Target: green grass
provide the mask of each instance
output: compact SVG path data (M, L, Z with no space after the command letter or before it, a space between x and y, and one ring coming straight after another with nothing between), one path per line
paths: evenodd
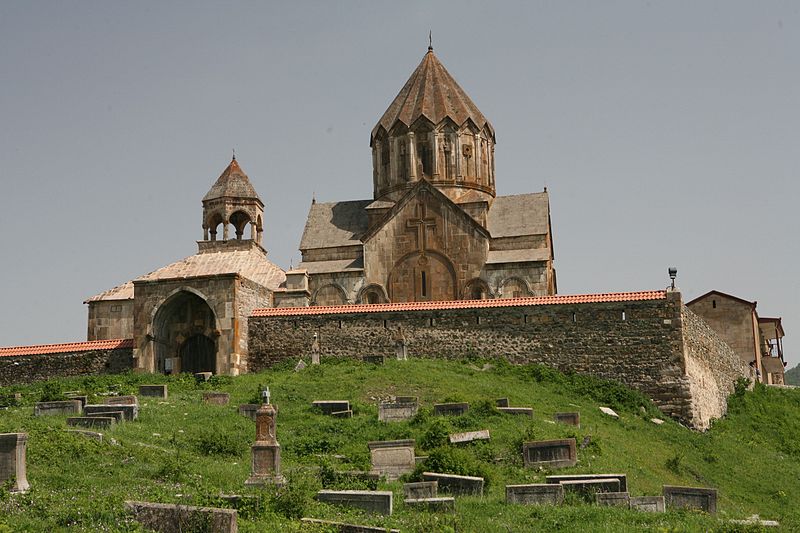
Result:
M614 383L556 372L543 367L464 361L413 360L377 366L348 361L328 361L295 374L289 363L261 374L215 378L211 384L195 384L193 378L132 374L78 378L0 389L0 398L22 391L22 403L0 411L0 432L28 432L28 495L11 495L0 488L0 531L117 531L141 530L125 513L123 502L128 499L196 505L233 506L219 497L224 494L252 495L237 504L241 532L287 532L312 530L299 524L302 516L395 527L403 531L466 532L585 531L755 531L725 521L757 514L780 521L785 530L800 530L797 491L800 486L800 390L757 389L731 398L729 415L702 434L668 420L659 427L648 420L659 413L642 395ZM715 518L701 513L673 512L657 515L581 504L552 507L505 505L504 485L541 482L549 472L523 469L520 447L524 440L574 437L586 445L578 450L578 465L558 473L626 472L631 495L657 495L664 484L718 487L720 512ZM378 488L395 493L395 512L391 517L373 516L315 502L312 495L326 483L338 488L367 488L363 481L337 477L334 471L369 469L368 440L416 438L418 455L428 455L441 467L456 473L485 475L488 485L485 497L456 498L456 514L411 512L402 504L402 482L380 483ZM135 394L139 383L169 383L170 396L167 400L140 398L140 419L108 429L102 443L66 432L64 417L32 417L32 405L42 397L54 398L63 390L79 390L93 396L110 391ZM278 438L282 448L283 472L290 480L283 489L250 490L242 486L250 471L250 445L255 436L254 423L236 412L238 404L251 402L262 384L269 384L278 413ZM412 421L388 424L377 421L377 402L391 395L418 395L422 408ZM353 419L333 419L313 412L310 403L319 399L348 399L355 410ZM454 449L445 442L446 433L490 428L492 441ZM432 417L432 404L444 401L468 401L472 409L462 417ZM533 406L534 419L501 414L493 408L494 398L509 397L512 406ZM201 400L203 389L230 392L230 406L204 405ZM581 429L551 422L554 412L580 410ZM612 406L622 417L616 421L599 412L599 405Z

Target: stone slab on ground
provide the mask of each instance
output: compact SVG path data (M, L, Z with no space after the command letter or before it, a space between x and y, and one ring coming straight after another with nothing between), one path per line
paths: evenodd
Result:
M403 402L396 400L393 402L383 402L379 404L379 420L385 422L390 422L407 420L412 418L417 414L418 406L416 399L412 402Z
M210 380L213 375L213 372L197 372L199 373L194 373L195 380L199 383L206 382Z
M780 522L773 520L767 520L761 519L759 515L755 514L756 515L752 515L746 519L741 520L735 519L729 521L730 523L744 525L752 525L762 527L780 527Z
M456 444L467 443L479 440L490 440L490 433L488 429L481 430L451 434L449 436L449 442L452 444Z
M71 399L71 400L47 402L37 402L34 407L34 415L37 416L56 415L71 414L81 414L83 405L79 399Z
M422 476L424 481L438 481L438 490L455 495L483 495L484 481L483 477L464 476L449 474L430 472L423 472Z
M147 529L161 533L180 533L190 531L207 531L215 533L238 533L237 510L206 507L199 507L175 504L167 504L133 501L125 501L125 507L131 511L135 520Z
M579 480L573 480L561 481L560 484L564 489L566 493L571 493L580 495L587 499L594 501L594 494L601 492L621 492L620 487L620 481L615 478L607 478L605 479Z
M675 509L700 510L711 514L715 514L717 510L717 490L713 488L673 486L664 485L662 489L666 508Z
M66 429L67 432L93 439L99 442L102 442L104 437L103 433L96 432L87 430L75 429Z
M306 364L301 358L295 366L294 369L295 372L299 372L303 370L308 366Z
M256 412L260 406L259 404L240 404L238 408L238 413L243 416L247 417L256 422Z
M311 518L301 518L302 523L325 526L327 531L330 527L339 533L400 533L400 530L375 526L358 525Z
M67 418L66 423L68 426L75 427L100 428L110 428L115 422L115 417L99 416L86 416L84 417L71 417Z
M515 504L538 505L542 504L559 505L563 503L564 499L564 488L559 484L523 484L521 485L506 485L506 503Z
M522 447L524 467L535 467L558 468L575 466L577 462L576 442L574 438L562 439L539 441L525 442Z
M87 395L75 394L65 394L68 400L77 400L81 402L81 406L87 405L88 401L88 397Z
M368 443L371 458L372 472L378 473L385 476L390 480L397 479L402 475L413 471L416 465L414 447L415 449L415 439L403 439L405 440L383 441L373 441Z
M317 400L312 402L312 406L322 411L323 414L330 415L335 412L350 411L350 402L347 400Z
M599 409L605 414L613 418L618 419L619 419L619 415L612 409L607 407L600 407Z
M455 512L455 497L436 497L415 499L405 499L404 504L410 507L417 508L422 508L428 511L435 512Z
M317 493L316 500L326 503L362 509L368 512L387 515L391 515L393 508L393 493L390 491L371 491L349 490L322 490Z
M165 399L168 398L168 384L163 384L161 385L139 385L138 391L140 396L149 397L161 398Z
M361 360L365 363L379 365L385 365L385 355L363 355Z
M629 501L630 508L644 512L665 512L665 500L663 496L642 496L638 497L631 497Z
M105 404L89 404L84 407L84 415L86 416L100 412L119 411L123 411L125 421L132 421L138 419L138 406L130 404L113 405Z
M620 491L624 492L628 492L627 479L627 475L620 473L603 473L601 474L579 474L557 475L550 475L546 476L546 482L550 484L558 484L563 481L586 480L619 479L620 487Z
M561 423L578 427L580 427L580 412L561 412L554 414L554 421Z
M532 408L524 407L498 407L497 410L505 414L522 416L531 417L532 419L534 413Z
M433 498L438 496L438 481L424 481L422 482L403 483L404 498L407 500L410 499L416 499Z
M214 391L205 391L202 396L203 400L206 404L217 405L228 405L230 401L230 394L226 392Z
M0 485L5 484L8 480L14 479L10 487L10 492L26 492L30 487L26 475L26 447L28 436L26 433L2 433L0 436Z
M343 411L338 411L330 413L330 416L334 418L352 418L353 416L353 411L351 410L345 410Z
M628 492L599 492L595 494L595 504L602 506L617 506L627 508L629 507L630 496Z
M139 405L138 397L134 395L123 395L119 396L111 396L104 398L104 403L108 405Z
M433 409L433 414L437 416L459 416L465 414L469 408L469 404L465 402L460 402L458 403L450 403L434 404Z
M113 411L103 411L88 413L85 414L86 417L108 417L113 418L118 423L124 421L124 412L120 410L115 410Z
M496 407L501 407L506 408L510 407L508 398L498 398L500 399L496 399Z

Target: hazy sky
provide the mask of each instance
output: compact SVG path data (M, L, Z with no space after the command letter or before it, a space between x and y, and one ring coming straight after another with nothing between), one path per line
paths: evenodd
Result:
M297 248L313 192L320 201L370 198L372 191L369 132L426 52L429 28L437 55L495 127L498 195L550 190L559 293L576 293L659 289L668 285L667 267L675 264L685 301L715 288L757 302L760 316L783 316L789 365L800 362L800 248L796 234L800 226L800 1L542 2L121 2L107 1L0 2L0 227L4 236L0 266L0 346L85 340L87 297L194 253L202 236L201 199L230 160L232 147L266 205L264 244L274 262L285 268L299 260Z

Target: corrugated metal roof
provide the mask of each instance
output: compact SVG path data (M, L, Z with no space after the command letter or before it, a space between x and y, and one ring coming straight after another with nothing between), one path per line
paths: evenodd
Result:
M392 312L416 310L476 309L485 308L517 307L547 305L635 301L666 299L666 290L633 292L589 294L585 295L562 295L504 299L478 300L466 300L377 304L348 305L336 306L322 306L287 308L271 308L255 309L250 316L257 317L314 315Z
M134 347L133 339L115 339L109 340L88 341L73 343L53 344L9 347L0 347L0 357L7 356L34 355L41 355L70 352L78 352L98 350L117 349L125 349Z

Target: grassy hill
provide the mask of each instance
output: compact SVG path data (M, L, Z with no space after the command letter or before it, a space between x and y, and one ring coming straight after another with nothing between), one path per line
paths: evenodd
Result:
M785 380L787 384L792 385L800 386L800 363L791 369L785 372Z
M192 378L132 374L71 379L0 389L0 396L22 391L22 403L0 411L0 432L28 432L28 476L31 492L13 496L0 489L0 531L140 531L123 510L124 499L230 507L220 494L252 494L256 497L237 503L241 532L311 531L298 520L304 516L396 527L402 531L467 532L587 531L756 531L726 521L755 514L780 521L785 530L800 530L800 511L796 506L800 475L800 390L757 389L732 396L729 416L704 433L694 432L670 420L659 426L649 421L660 413L640 394L616 384L578 376L566 376L540 366L513 366L497 363L414 360L376 366L350 361L330 361L295 374L288 365L260 374L213 378L209 384L196 384ZM582 444L578 465L558 473L625 472L632 495L658 495L663 484L718 487L720 512L716 518L693 512L670 512L660 515L574 503L559 508L505 505L505 484L544 482L545 471L523 469L520 448L522 441L574 437ZM365 488L363 482L336 476L336 471L369 469L368 440L416 438L417 454L430 456L428 468L487 477L486 496L457 498L455 514L423 513L403 508L402 482L382 483L378 488L395 492L395 513L390 517L374 516L317 503L312 495L322 487ZM34 401L58 396L59 390L81 390L91 395L135 393L139 383L168 383L170 394L167 400L140 398L140 420L116 425L100 443L65 431L64 417L32 417ZM242 485L250 472L250 446L255 434L253 421L236 414L238 404L254 401L261 384L268 384L279 412L277 434L282 447L283 471L291 481L283 489L249 490ZM418 395L422 408L412 421L388 424L377 421L377 402L392 395ZM312 400L349 399L355 412L352 419L331 419L311 410ZM456 448L446 444L447 433L480 429L491 429L491 442ZM472 409L462 417L432 417L431 404L444 401L468 401ZM495 398L508 397L512 406L533 406L534 419L501 414L493 407ZM204 405L201 399L203 389L230 392L230 406ZM581 428L551 422L554 412L580 410ZM617 421L599 412L601 404L615 409L622 417Z

